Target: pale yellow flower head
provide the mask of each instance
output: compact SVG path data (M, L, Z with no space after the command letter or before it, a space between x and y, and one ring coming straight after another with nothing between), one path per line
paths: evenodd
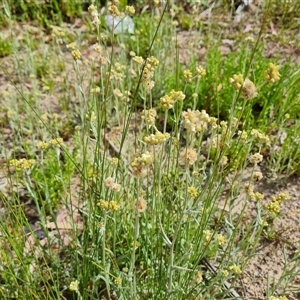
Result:
M263 177L262 173L258 171L256 172L254 172L252 176L252 179L255 181L260 181Z
M242 272L239 266L235 264L234 264L228 267L230 268L227 268L235 274L238 275L242 273Z
M197 68L196 66L196 75L200 77L202 77L206 76L206 71L202 66L198 66Z
M234 74L232 78L229 79L229 81L233 86L236 89L234 90L238 90L242 87L244 80L244 79L242 74Z
M185 149L181 151L179 157L179 161L181 165L186 165L184 166L190 165L190 166L194 164L197 160L197 152L193 149Z
M217 241L220 246L222 246L226 243L226 239L222 234L218 234L217 237Z
M249 156L249 162L253 164L257 164L261 162L262 162L263 158L263 157L260 153L256 153L254 154Z
M79 282L78 280L74 280L76 281L72 281L69 286L69 289L72 291L78 292Z
M135 8L132 6L126 6L125 11L126 14L130 16L133 16L135 13Z
M196 188L193 186L189 186L188 189L188 193L192 198L196 198L198 196L198 192Z
M81 52L77 49L76 49L71 52L72 56L75 61L79 60L81 57Z
M186 70L183 72L183 76L186 82L190 82L192 80L193 76L192 72L190 70Z
M145 140L143 141L149 145L155 145L162 144L167 141L170 137L170 134L168 133L162 133L158 131L154 134L150 134L149 136L145 136L143 140Z
M141 116L144 121L145 119L146 124L150 126L153 126L155 124L155 120L157 113L155 109L151 109L147 110L143 110Z
M265 204L264 207L266 210L272 213L275 213L276 214L280 212L280 203L277 201L273 199L271 202Z
M116 5L113 5L109 6L108 10L111 15L115 17L120 15L120 13Z
M198 284L202 282L203 278L202 274L203 275L204 274L200 271L198 271L195 277L195 282Z
M266 81L270 83L274 83L278 81L279 81L281 74L280 76L279 70L279 66L274 65L273 63L269 63L268 68L264 73L264 77Z
M191 133L194 133L201 132L208 128L208 124L210 123L211 119L209 115L207 114L205 110L199 111L200 110L193 111L189 109L186 111L182 112L183 125L186 130Z
M241 90L241 94L244 99L249 100L247 99L252 99L258 96L258 94L255 85L252 81L247 78L244 81L243 75L241 74L236 75L236 73L233 77L229 79L230 82L237 91Z

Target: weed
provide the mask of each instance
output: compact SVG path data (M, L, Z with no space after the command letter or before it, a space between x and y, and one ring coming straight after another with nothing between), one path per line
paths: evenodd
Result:
M53 26L51 35L46 32L43 41L32 41L30 34L13 45L12 70L0 65L11 82L3 94L5 122L0 122L3 129L2 153L5 163L1 171L6 175L6 190L0 195L3 214L0 219L1 249L1 293L4 298L33 299L177 299L222 299L239 296L235 288L264 236L271 240L278 238L275 223L289 195L282 193L268 197L260 192L260 184L270 172L286 176L299 172L299 104L299 74L296 67L263 57L263 43L250 37L244 40L236 51L225 56L220 50L221 38L216 38L206 56L205 61L199 62L193 57L187 65L180 64L175 15L166 13L170 0L164 4L157 1L139 16L133 17L136 32L114 32L115 27L104 23L106 13L118 20L135 13L123 0L118 7L115 2L99 11L93 4L88 9L90 24L74 34L62 26ZM34 7L35 3L7 4L11 11L17 10L26 18L33 18L33 10L37 9L36 18L42 20L50 14L59 20L66 14L72 16L80 10L79 6L53 1L44 9ZM286 299L287 285L298 271L294 264L299 255L295 255L290 261L286 260L284 272L279 281L268 288L267 297L272 300L283 289L281 299ZM8 12L6 22L12 31L15 22ZM35 211L32 215L26 209L31 206ZM245 181L245 174L251 174Z

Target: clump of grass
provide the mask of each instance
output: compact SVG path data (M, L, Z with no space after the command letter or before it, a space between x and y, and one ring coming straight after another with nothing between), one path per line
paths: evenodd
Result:
M225 59L214 49L208 53L206 65L193 63L187 67L179 66L176 44L165 32L175 32L175 25L166 14L167 5L157 7L155 17L158 25L147 33L148 47L142 29L131 44L129 35L100 30L103 26L98 10L93 4L89 8L91 23L97 41L96 45L86 45L78 39L71 42L64 34L50 41L49 47L58 59L72 60L74 70L68 70L73 82L64 85L63 94L67 86L69 95L57 103L57 110L63 109L64 114L60 115L43 107L38 96L54 96L60 92L54 85L46 89L59 73L66 70L66 63L61 67L40 69L41 63L29 65L38 76L30 76L31 95L15 85L18 95L7 92L5 113L13 136L12 148L22 146L21 154L8 148L4 155L7 162L8 194L3 196L3 211L7 218L0 219L0 229L5 246L1 250L2 286L0 292L5 297L40 299L42 294L48 299L98 299L102 297L109 299L221 299L231 296L245 267L255 252L262 236L273 236L273 221L280 216L280 207L289 195L280 194L266 200L258 184L265 175L260 166L267 165L276 172L295 173L299 149L292 146L294 152L285 149L299 132L296 116L298 112L296 100L298 73L286 66L279 66L262 58L258 48L249 41L243 45L240 52ZM21 192L34 203L37 210L35 224L24 208ZM110 5L107 11L114 17L123 16L116 5ZM256 216L247 216L249 206L256 207ZM125 6L124 14L133 14L133 8ZM273 288L268 295L271 300L277 290ZM275 137L280 132L285 132L285 139ZM245 171L250 173L249 179L243 182ZM290 160L282 166L280 162L288 156ZM238 203L242 203L239 212L233 210ZM19 78L27 79L25 71ZM286 98L282 99L282 91L286 92ZM63 141L60 136L67 131ZM90 56L85 55L85 46ZM255 109L256 104L263 106Z
M68 1L60 2L62 1L53 0L45 2L42 7L38 2L33 0L27 1L20 1L16 2L14 1L8 0L3 2L4 9L8 7L16 20L21 21L34 21L38 22L41 26L49 26L53 24L59 24L64 21L69 21L73 19L77 16L82 16L83 3L80 1ZM6 20L0 17L0 22L5 22Z

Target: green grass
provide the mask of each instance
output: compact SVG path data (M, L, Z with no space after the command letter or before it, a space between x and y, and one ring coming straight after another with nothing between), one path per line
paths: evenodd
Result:
M6 14L2 22L12 34L17 22L33 19L47 28L40 32L24 30L18 38L13 33L2 47L7 60L1 61L1 70L6 76L1 113L1 156L4 162L1 172L6 183L0 194L1 211L0 224L0 299L105 299L203 299L229 299L231 292L223 283L229 282L238 292L243 272L262 241L272 242L280 237L274 224L288 196L274 194L272 199L263 199L258 183L261 175L269 180L275 176L289 177L300 174L299 69L288 61L280 64L280 57L270 60L263 56L264 42L242 39L237 51L226 56L219 51L222 36L208 31L209 49L202 63L191 57L188 66L180 64L174 21L163 5L135 17L136 31L134 37L127 34L113 35L103 23L96 28L91 25L92 17L84 13L81 30L59 25L65 16L81 16L83 6L71 6L71 2L49 2L51 7L42 8L33 1L17 5L5 1ZM298 251L286 261L286 268L280 280L268 286L266 297L284 300L289 294L288 284L299 272L294 264L300 256ZM280 78L273 72L273 83L265 75L271 63L279 67ZM276 16L271 5L262 13ZM217 266L215 271L207 270L207 261ZM241 85L234 78L238 73L243 77ZM14 11L18 12L20 19L12 18ZM244 174L250 174L249 179L243 180ZM249 216L249 208L257 213ZM234 206L241 202L237 213ZM187 70L193 75L189 81ZM30 206L35 212L27 211ZM37 9L36 18L32 13Z

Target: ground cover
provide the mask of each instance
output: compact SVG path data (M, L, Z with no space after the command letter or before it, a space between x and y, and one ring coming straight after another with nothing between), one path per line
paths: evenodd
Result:
M299 193L300 156L299 137L300 129L299 56L300 38L297 30L299 5L275 0L264 3L254 2L237 23L228 1L219 6L205 3L157 1L146 3L137 2L136 11L124 2L104 8L88 5L59 6L60 2L52 1L47 9L33 13L35 3L19 6L4 1L0 45L1 66L0 81L1 104L0 237L0 296L5 299L300 299L299 240L298 220L300 215ZM135 26L134 32L115 33L104 19L108 13L118 22L125 16L132 16Z

